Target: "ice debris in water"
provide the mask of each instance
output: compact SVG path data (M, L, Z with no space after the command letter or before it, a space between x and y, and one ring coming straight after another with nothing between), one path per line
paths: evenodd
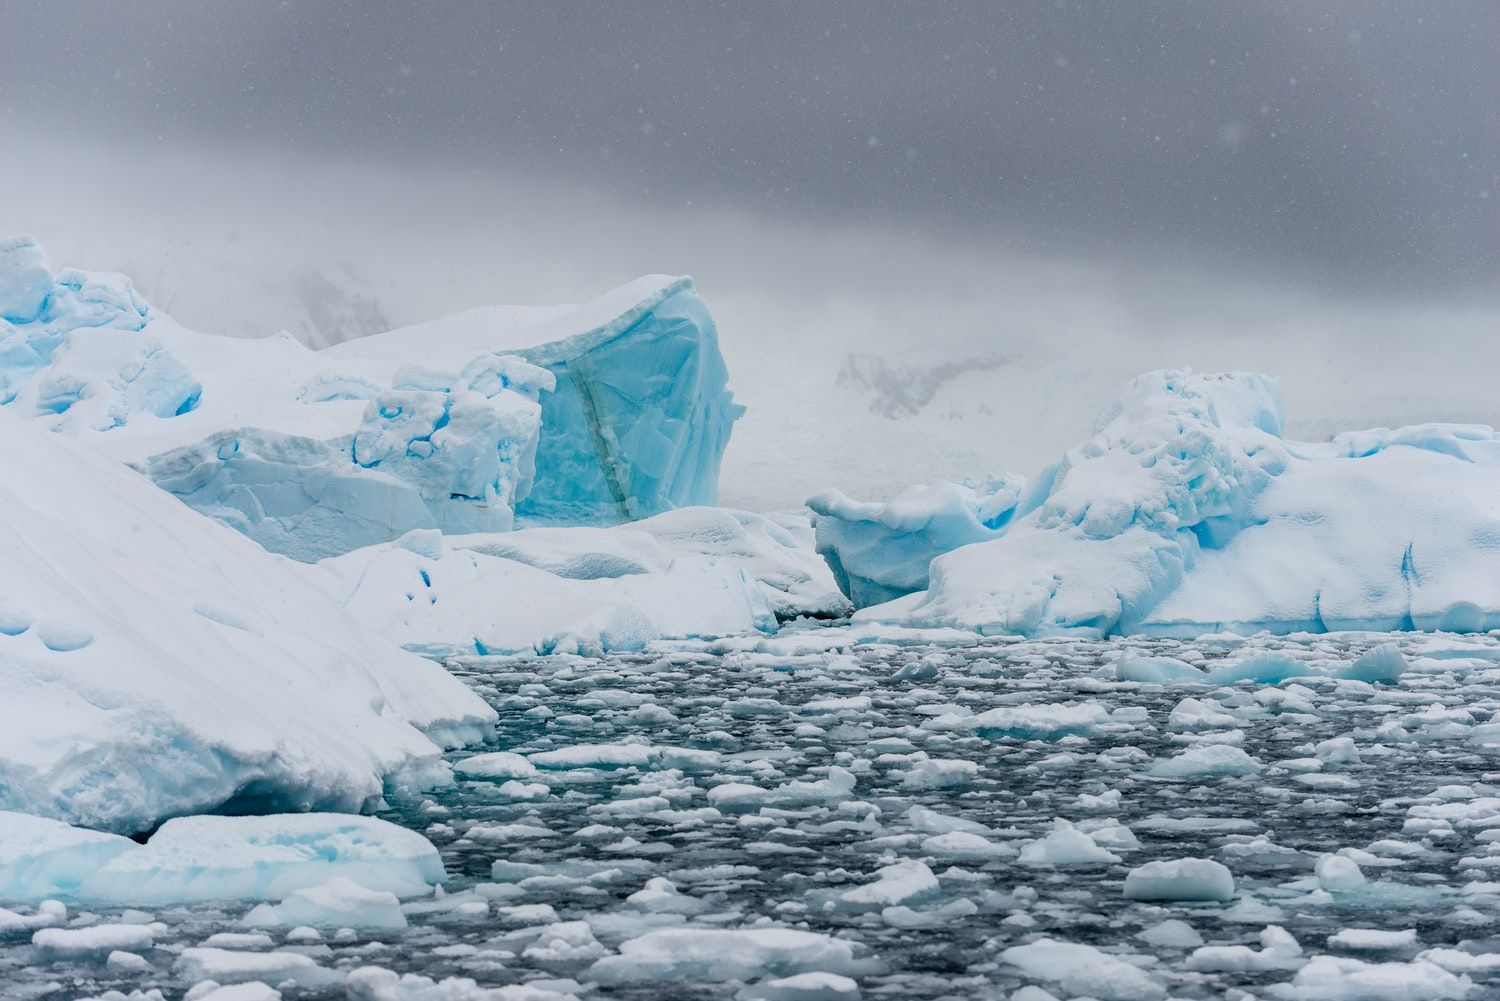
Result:
M727 999L988 996L1027 1001L1055 998L1482 998L1500 991L1500 958L1484 933L1496 918L1500 803L1491 690L1500 661L1496 638L1408 634L1101 641L961 638L949 633L876 633L860 625L671 643L628 654L454 658L451 668L503 715L503 745L450 752L456 781L417 796L392 796L381 816L422 830L441 861L409 896L376 881L406 864L343 867L306 852L296 881L233 875L265 892L261 899L142 903L84 899L74 887L0 911L0 962L21 991L66 978L78 995L158 989L170 996L262 984L285 995L407 1001L562 1001L610 991L653 997L692 993ZM1276 683L1163 685L1116 678L1123 649L1208 670L1266 658L1307 668ZM200 858L202 889L231 882L229 860L186 846L141 859L139 886L155 868L169 888ZM55 855L45 868L78 884L152 846L103 838L119 854L84 864ZM1394 644L1406 666L1391 682L1343 678L1366 652ZM78 945L37 966L33 935L56 930ZM1185 757L1189 780L1153 772ZM1245 776L1221 770L1248 758L1257 768ZM932 664L933 673L902 676L908 664Z

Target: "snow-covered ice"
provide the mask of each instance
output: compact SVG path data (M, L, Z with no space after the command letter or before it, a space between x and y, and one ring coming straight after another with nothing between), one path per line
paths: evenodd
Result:
M1268 377L1243 373L1210 375L1162 371L1141 376L1122 388L1096 419L1092 437L1036 477L994 539L965 543L932 559L927 588L860 612L861 619L930 627L956 627L988 634L1168 635L1192 637L1219 630L1293 632L1359 629L1483 631L1500 624L1500 512L1491 501L1500 491L1500 437L1488 427L1438 424L1349 432L1323 444L1287 440L1279 385Z
M224 808L357 810L378 803L388 784L420 785L447 780L439 748L489 734L495 713L438 666L374 637L289 565L242 536L192 511L131 470L63 436L51 435L0 409L0 450L7 470L0 480L0 550L6 560L0 595L0 807L127 834L150 829L166 817Z

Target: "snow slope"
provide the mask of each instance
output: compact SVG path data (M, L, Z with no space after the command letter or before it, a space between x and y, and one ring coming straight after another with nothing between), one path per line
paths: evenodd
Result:
M307 561L390 540L418 527L465 533L508 530L523 500L535 517L614 521L714 499L720 458L737 415L711 317L689 280L649 276L583 307L489 309L316 352L285 335L241 341L189 331L143 304L125 277L68 271L52 275L38 245L24 237L0 244L0 403L53 429L75 435L141 470L190 505L242 531L273 551Z
M1096 421L1093 437L1042 473L999 538L956 549L932 560L928 589L860 613L866 619L1024 635L1133 633L1195 635L1217 629L1292 631L1362 628L1486 630L1500 625L1500 436L1487 427L1436 424L1346 434L1316 445L1285 440L1280 387L1265 376L1161 371L1140 377L1123 388Z
M301 578L292 564L187 508L134 471L67 437L47 433L6 411L0 417L0 736L0 807L125 834L148 829L170 816L203 811L358 810L377 802L388 783L444 781L439 747L479 739L490 731L495 713L443 669L377 639Z

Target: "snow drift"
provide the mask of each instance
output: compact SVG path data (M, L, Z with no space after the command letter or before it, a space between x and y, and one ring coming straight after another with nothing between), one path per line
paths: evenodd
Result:
M286 335L243 341L189 331L143 303L123 276L50 271L39 247L23 237L0 243L0 404L134 466L185 502L276 551L306 562L389 541L415 528L467 533L509 530L519 509L538 519L609 522L714 501L720 460L740 409L732 400L713 322L689 279L650 275L582 307L493 307L315 352Z
M482 738L491 730L495 713L445 670L374 637L300 576L290 563L180 504L137 473L87 447L0 413L0 808L126 834L146 830L170 816L207 811L360 810L378 802L388 784L443 781L439 747Z
M1241 373L1210 375L1163 371L1141 376L1123 388L1096 421L1093 437L1043 472L997 538L954 549L932 560L928 588L858 613L864 618L920 626L951 626L995 634L1102 636L1123 633L1192 636L1212 631L1293 631L1427 629L1478 631L1500 627L1500 438L1488 427L1435 424L1347 433L1323 444L1286 441L1280 387L1266 376Z

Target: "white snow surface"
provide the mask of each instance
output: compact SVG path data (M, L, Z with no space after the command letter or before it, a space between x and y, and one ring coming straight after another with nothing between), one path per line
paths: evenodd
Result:
M439 747L484 737L496 719L492 710L443 669L374 637L290 567L246 538L194 512L130 469L64 436L50 435L7 412L0 413L0 451L6 466L0 481L0 692L0 807L120 833L147 830L168 817L242 804L271 809L359 810L378 801L388 780L421 783L445 780Z

